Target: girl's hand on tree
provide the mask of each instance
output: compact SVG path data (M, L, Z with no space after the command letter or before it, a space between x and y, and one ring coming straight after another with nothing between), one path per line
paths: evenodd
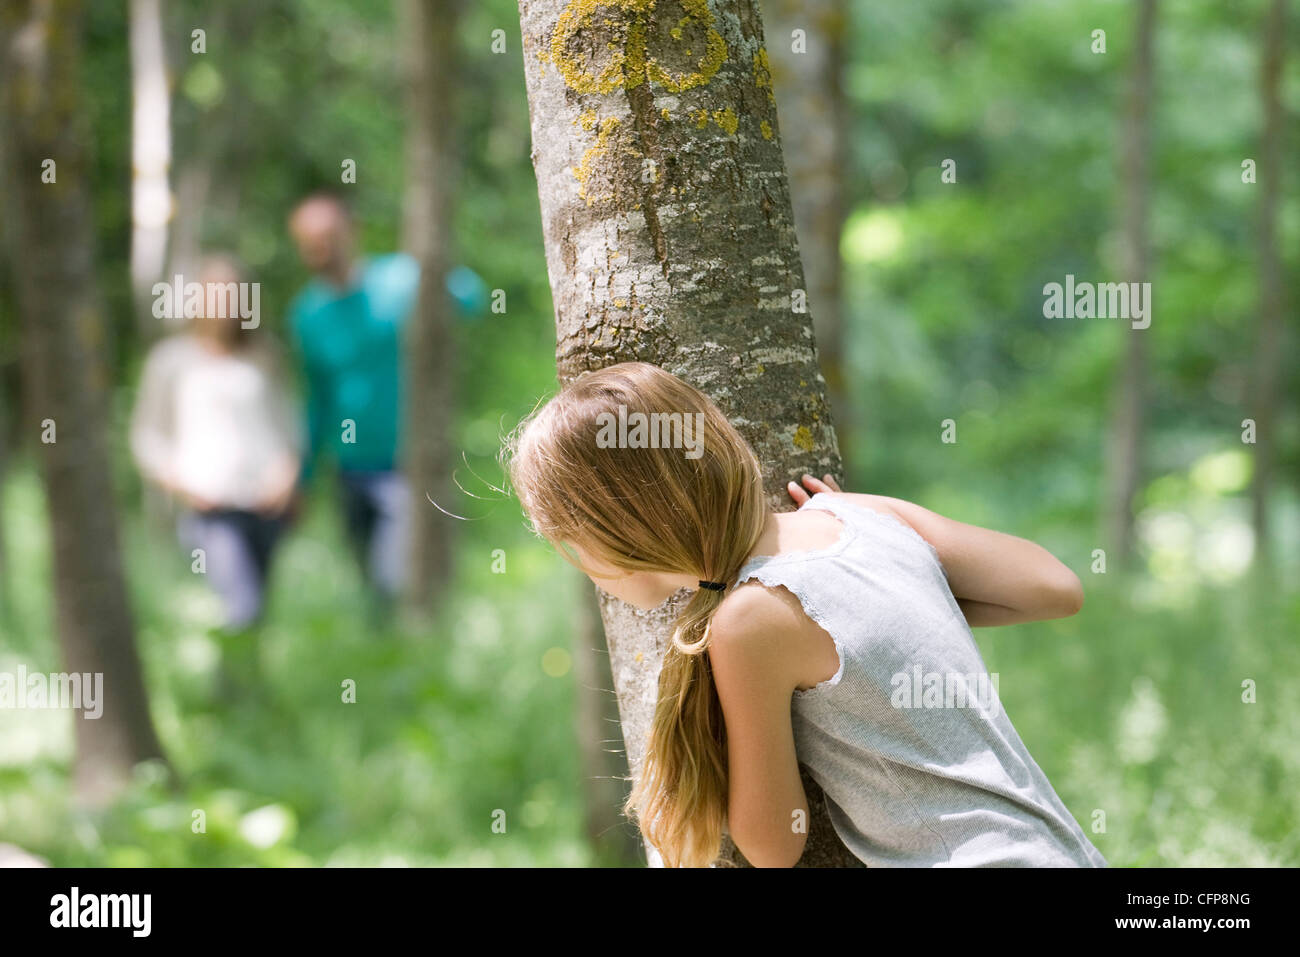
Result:
M802 478L803 487L792 481L788 483L787 490L797 506L801 506L810 499L811 495L823 492L842 492L839 486L830 474L825 475L823 479L819 480L805 473Z

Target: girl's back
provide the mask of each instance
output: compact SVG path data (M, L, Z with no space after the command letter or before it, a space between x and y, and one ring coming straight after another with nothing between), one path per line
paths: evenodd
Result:
M820 493L802 507L830 511L843 525L839 539L826 547L751 559L742 569L736 585L752 579L770 588L782 586L798 599L807 616L833 638L840 670L814 687L794 694L791 712L797 755L826 793L835 830L855 855L871 866L1107 866L1026 749L1000 705L994 677L989 676L964 615L952 593L935 549L903 521L854 502L854 496Z

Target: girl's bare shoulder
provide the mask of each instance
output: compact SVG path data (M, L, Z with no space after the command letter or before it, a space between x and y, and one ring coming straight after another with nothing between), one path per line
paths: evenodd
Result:
M807 615L799 599L782 585L767 585L755 578L740 585L727 597L714 615L710 628L710 650L714 666L741 665L761 668L776 681L793 689L821 681L834 672L839 663L830 636Z
M780 596L785 593L784 588L769 588L756 579L751 579L737 585L725 599L714 614L710 626L710 630L715 639L756 641L775 628L792 623L787 602Z

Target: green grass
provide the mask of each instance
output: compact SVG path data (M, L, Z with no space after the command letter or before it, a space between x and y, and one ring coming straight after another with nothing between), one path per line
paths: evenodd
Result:
M160 530L148 535L137 518L126 532L133 595L154 720L183 785L179 794L167 790L158 771L144 766L135 787L111 809L90 815L69 805L70 723L66 712L0 712L0 837L62 865L132 865L355 864L584 865L598 862L584 834L578 757L573 737L573 675L548 676L541 664L547 649L570 647L567 613L579 593L575 574L526 535L513 503L501 503L487 521L464 523L458 582L437 623L422 629L398 626L376 631L368 622L358 574L337 534L331 499L320 495L278 557L268 618L258 637L262 689L238 704L214 701L211 689L222 642L212 627L217 608L182 551ZM23 470L9 481L4 512L13 562L12 605L0 635L0 661L58 671L50 614L44 505L37 481ZM507 574L491 573L492 549L506 550ZM342 703L342 682L355 681L356 704ZM205 812L206 833L193 833L194 811ZM492 828L496 813L504 812L505 832Z
M212 701L210 689L221 646L211 630L216 605L163 529L147 535L137 515L125 529L133 594L155 721L183 784L176 794L147 766L125 798L106 811L86 813L69 804L70 720L65 712L0 712L0 836L60 865L586 865L602 863L584 835L580 770L573 730L573 673L551 665L571 647L569 612L580 595L576 573L525 532L514 502L478 503L487 517L461 527L459 577L437 625L376 631L367 624L359 578L339 539L331 499L321 495L279 555L268 621L259 635L263 692L235 705ZM1246 581L1178 590L1163 602L1151 600L1154 579L1125 589L1115 576L1085 576L1087 607L1071 620L975 632L1010 718L1062 798L1113 866L1300 864L1300 716L1299 601L1294 593L1245 588ZM0 666L58 670L51 622L44 506L35 476L21 469L8 482L3 506L13 574L0 642ZM357 703L341 702L343 680L356 681ZM491 573L496 548L506 551L506 574ZM1242 702L1247 679L1255 683L1256 703ZM496 811L505 811L506 833L492 830ZM191 830L197 809L205 813L206 832Z
M1176 610L1138 608L1117 588L1085 581L1088 599L1082 614L1062 621L976 632L989 671L998 673L1002 703L1029 750L1081 825L1113 866L1293 866L1300 861L1300 747L1300 725L1293 705L1300 693L1300 652L1295 643L1300 610L1293 596L1265 604L1231 589L1201 590L1193 604ZM1243 681L1254 682L1256 703L1244 703Z

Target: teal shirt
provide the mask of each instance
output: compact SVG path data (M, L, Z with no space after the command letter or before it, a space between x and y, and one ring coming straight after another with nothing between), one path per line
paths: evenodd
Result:
M290 323L305 377L308 439L302 479L309 478L321 453L330 452L344 470L378 470L395 468L399 460L404 412L402 400L404 372L401 354L403 328L415 304L419 282L419 266L411 256L400 253L362 259L355 285L343 291L317 278L304 287L290 305Z

